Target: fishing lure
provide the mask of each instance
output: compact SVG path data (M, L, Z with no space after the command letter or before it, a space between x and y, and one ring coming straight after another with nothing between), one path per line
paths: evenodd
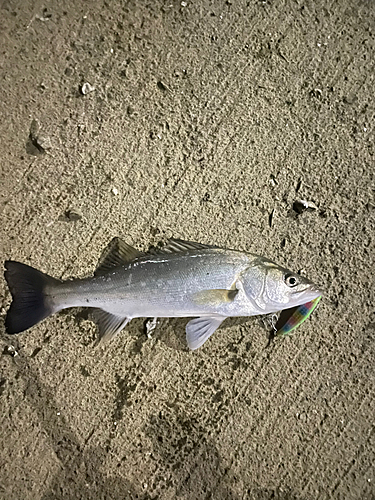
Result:
M322 296L320 296L310 301L295 308L291 315L286 320L282 319L283 314L280 317L278 323L282 323L279 327L276 323L276 336L284 336L288 335L299 326L310 316L317 306ZM285 322L283 325L283 320Z

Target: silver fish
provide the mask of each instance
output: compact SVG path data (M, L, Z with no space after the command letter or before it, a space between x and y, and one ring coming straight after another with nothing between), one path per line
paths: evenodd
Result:
M118 334L133 317L196 317L186 325L186 335L188 346L193 350L197 349L208 339L227 317L269 314L306 303L322 295L322 291L310 281L258 255L172 239L164 247L145 253L140 252L118 238L114 238L104 251L93 277L63 281L58 280L22 263L11 261L5 263L5 276L13 298L5 323L7 333L12 334L26 330L50 315L66 308L82 306L91 308L98 323L100 339L107 340Z

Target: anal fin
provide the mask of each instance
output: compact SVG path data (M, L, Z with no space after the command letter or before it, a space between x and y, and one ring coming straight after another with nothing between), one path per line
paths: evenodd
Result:
M98 308L91 311L95 321L97 323L99 331L99 342L104 343L109 341L115 337L127 324L131 319L131 318L115 315Z
M201 317L192 320L187 324L186 329L186 338L188 345L191 350L195 350L202 346L206 341L216 330L227 317Z

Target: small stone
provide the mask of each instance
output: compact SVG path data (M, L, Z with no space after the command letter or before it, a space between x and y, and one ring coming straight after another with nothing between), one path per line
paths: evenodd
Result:
M41 134L43 135L39 135L36 139L37 143L41 149L42 148L45 152L46 151L52 148L52 144L50 139L48 136Z
M18 355L18 351L16 349L13 345L8 345L10 346L5 346L3 352L4 355L8 355L12 357L16 357Z
M273 220L275 213L275 209L273 209L269 215L269 227L272 228Z
M307 210L312 211L314 211L318 209L318 208L315 203L311 201L307 201L306 204L307 202Z
M79 220L82 219L82 215L76 211L72 210L67 210L60 216L58 220L62 222L74 222Z
M296 213L300 214L307 209L307 202L304 200L296 200L293 204L293 209Z
M112 188L112 193L117 196L119 193L118 189L115 187Z
M307 210L310 211L317 210L317 207L314 202L310 201L302 200L296 200L293 204L293 210L298 214L300 214Z
M158 89L164 92L170 89L168 89L168 88L162 81L158 81L157 83L157 87L160 88Z
M95 91L95 87L93 87L90 83L86 82L84 83L83 83L80 90L83 95L87 95L87 94L92 92Z
M150 339L152 338L152 334L156 328L157 324L157 318L153 317L155 318L148 318L145 322L144 326L145 330L145 333L148 339Z
M46 134L40 133L40 123L36 120L32 120L30 127L29 135L28 139L26 143L26 151L29 155L36 156L43 154L49 149L51 149L52 145L50 139Z

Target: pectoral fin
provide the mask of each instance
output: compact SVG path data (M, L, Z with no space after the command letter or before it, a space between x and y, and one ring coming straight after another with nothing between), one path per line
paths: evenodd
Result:
M186 328L186 337L188 345L191 350L195 350L202 346L207 339L211 336L226 318L224 317L213 318L207 317L202 317L191 320L187 325Z
M103 343L107 342L116 336L126 325L131 319L131 318L124 317L111 314L101 309L93 309L91 312L98 326L99 332L99 342Z
M235 298L238 292L237 289L230 290L224 289L209 289L207 290L203 290L195 293L192 299L196 304L201 305L209 305L216 306L227 303L232 302Z

